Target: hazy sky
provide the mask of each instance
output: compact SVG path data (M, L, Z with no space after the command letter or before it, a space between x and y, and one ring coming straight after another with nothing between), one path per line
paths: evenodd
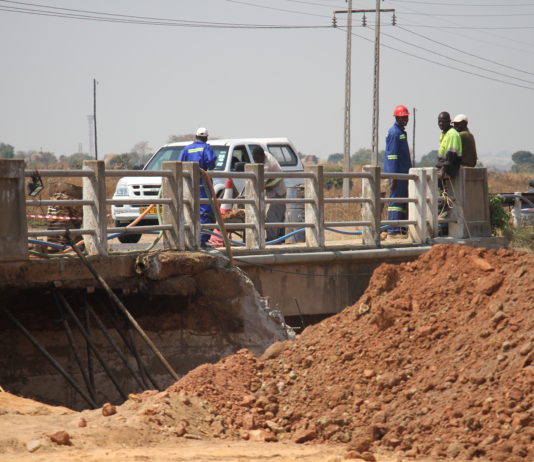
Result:
M127 152L138 142L146 141L155 149L166 142L170 134L193 133L198 126L205 126L216 137L290 137L299 151L324 157L343 150L346 15L338 15L338 29L330 28L334 10L348 7L344 0L37 0L22 2L0 0L0 39L2 46L0 141L13 145L16 150L43 150L62 155L89 149L88 115L93 112L93 78L97 78L98 155ZM439 133L436 121L439 111L467 114L483 161L491 164L493 157L523 149L534 151L531 114L534 107L534 1L518 0L385 0L381 7L396 9L397 26L391 26L391 13L383 13L380 92L380 149L393 119L392 110L398 103L417 108L416 157L437 148ZM374 15L367 15L368 28L361 27L361 14L354 14L352 53L352 97L351 152L371 145ZM353 9L375 9L375 0L353 1ZM411 146L413 122L408 125Z

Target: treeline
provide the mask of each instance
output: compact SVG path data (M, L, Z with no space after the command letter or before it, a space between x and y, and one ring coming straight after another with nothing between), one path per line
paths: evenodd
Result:
M20 150L16 151L12 145L0 142L0 158L9 159L23 159L28 168L46 169L47 168L72 169L82 169L83 161L93 159L93 157L87 153L74 153L70 155L63 155L57 156L51 152L32 150L24 151ZM118 154L105 154L104 159L108 168L123 169L132 169L144 165L153 154L153 150L148 146L148 142L144 141L134 145L130 152Z

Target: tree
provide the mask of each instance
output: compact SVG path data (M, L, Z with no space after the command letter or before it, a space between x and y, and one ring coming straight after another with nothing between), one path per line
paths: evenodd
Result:
M419 162L416 162L416 167L435 167L437 163L438 154L438 150L433 150L423 156Z
M534 154L529 151L518 151L512 154L512 160L514 164L511 169L512 172L534 172Z
M130 152L131 158L129 161L131 167L138 165L142 165L144 166L149 159L153 154L153 148L149 147L148 141L142 141L135 144L132 148Z
M336 153L329 155L327 161L328 164L339 164L343 161L344 155L341 153Z
M83 164L83 160L93 160L93 157L88 154L84 153L76 153L69 156L60 156L60 162L65 162L70 169L81 169Z
M11 145L3 143L0 143L0 158L9 159L15 158L14 157L14 147Z

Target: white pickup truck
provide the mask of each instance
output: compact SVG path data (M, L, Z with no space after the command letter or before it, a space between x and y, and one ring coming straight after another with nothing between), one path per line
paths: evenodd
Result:
M252 151L255 146L260 146L265 150L271 153L278 161L283 171L303 171L303 166L291 142L286 138L245 138L241 139L225 139L209 140L210 144L217 156L214 170L223 171L235 171L235 164L239 162L252 163ZM117 184L113 199L130 198L147 198L147 204L158 195L162 182L161 177L122 177ZM163 161L177 161L183 148L193 141L169 143L163 146L155 153L143 168L145 170L161 170ZM143 206L123 204L125 205L112 205L112 217L117 227L125 227L138 217ZM139 234L125 234L119 237L120 242L127 243L137 243L142 235ZM157 224L157 214L148 214L138 225L144 225ZM214 187L217 194L221 195L224 190L225 179L213 179ZM234 183L238 191L241 191L244 185L244 180L235 178ZM300 179L286 179L286 185L290 187L302 182Z

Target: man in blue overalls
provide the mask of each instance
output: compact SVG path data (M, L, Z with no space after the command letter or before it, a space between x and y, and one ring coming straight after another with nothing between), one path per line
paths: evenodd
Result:
M198 162L201 169L206 170L210 170L214 168L217 157L210 145L207 144L208 134L208 130L203 127L199 127L196 133L196 141L185 147L180 154L179 161L191 161ZM213 211L211 205L203 203L200 207L200 223L202 224L215 222ZM208 198L203 186L208 187L208 185L204 185L204 180L202 176L200 178L200 198ZM205 248L210 237L208 233L202 233L200 237L201 241L201 247Z
M386 147L384 161L384 172L389 173L408 173L412 166L405 127L407 125L409 117L409 111L405 106L399 105L395 109L393 114L396 120L395 124L389 129L386 139ZM407 219L407 203L400 203L390 202L388 206L388 220L403 220ZM390 198L408 197L408 180L396 180L394 179L389 182L390 188ZM390 226L388 229L388 236L402 235L406 235L407 231L406 227L396 226Z

